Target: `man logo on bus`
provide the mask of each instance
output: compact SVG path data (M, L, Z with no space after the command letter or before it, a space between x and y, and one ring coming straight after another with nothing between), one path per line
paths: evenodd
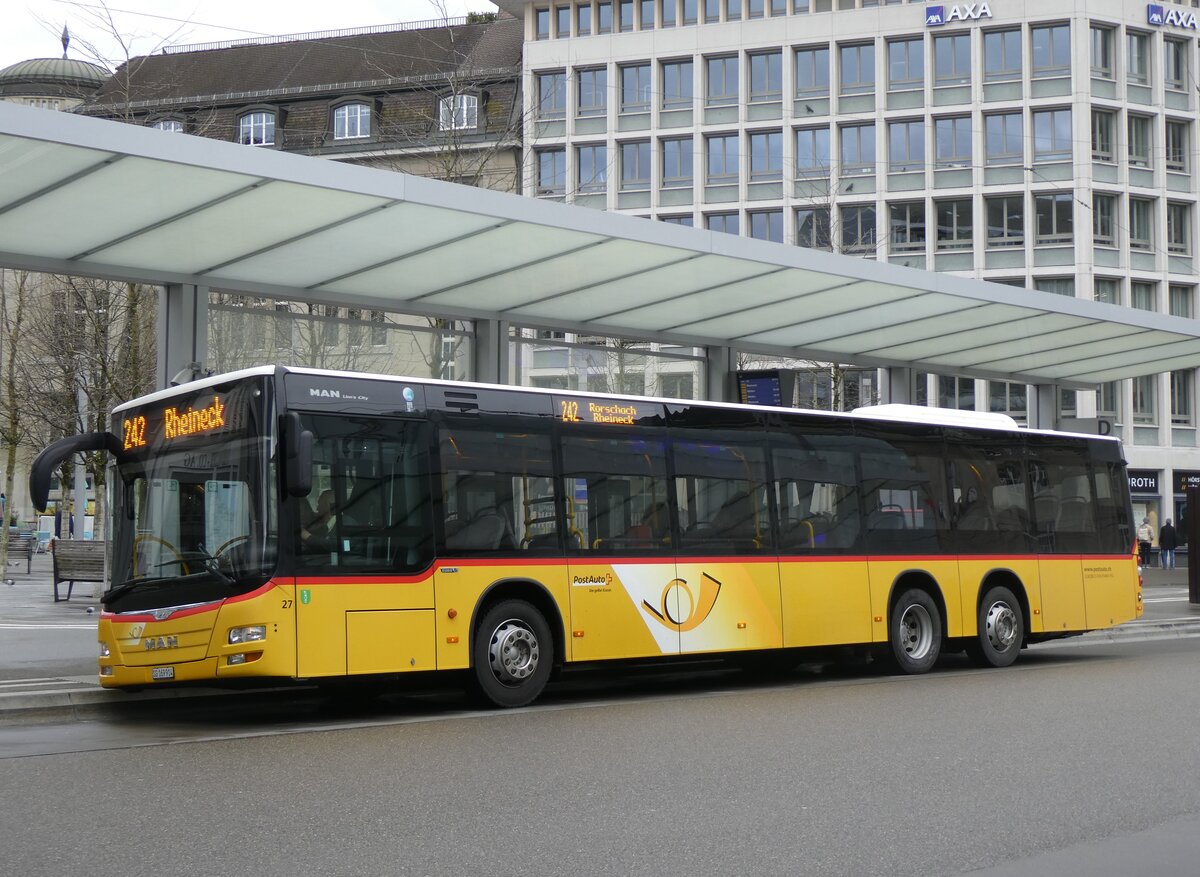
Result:
M693 594L685 579L678 578L672 579L664 589L657 607L644 600L643 607L660 622L669 628L681 633L693 630L705 621L714 607L721 588L721 582L704 572L699 587L699 595Z

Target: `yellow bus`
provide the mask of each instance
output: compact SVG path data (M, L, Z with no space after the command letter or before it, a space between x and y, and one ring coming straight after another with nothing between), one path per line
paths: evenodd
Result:
M904 674L928 671L943 652L964 651L983 666L1007 666L1029 644L1120 624L1143 612L1125 464L1116 439L1022 429L1008 417L888 405L844 415L682 400L630 398L271 366L203 379L128 402L114 410L110 432L65 438L41 452L30 478L34 501L43 500L53 471L72 452L104 449L112 454L111 579L99 625L99 681L106 687L283 680L327 681L458 670L485 702L510 708L534 701L554 672L566 666L684 656L807 659L850 646L883 658Z

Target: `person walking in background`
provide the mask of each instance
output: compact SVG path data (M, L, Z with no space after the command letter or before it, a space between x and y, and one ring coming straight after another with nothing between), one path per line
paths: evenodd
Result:
M1150 525L1148 517L1144 517L1136 532L1136 536L1139 550L1139 564L1144 568L1149 566L1150 553L1153 536L1153 531Z
M1158 540L1160 551L1160 566L1165 569L1175 569L1175 550L1177 546L1177 535L1170 519L1166 519L1164 526L1160 529Z

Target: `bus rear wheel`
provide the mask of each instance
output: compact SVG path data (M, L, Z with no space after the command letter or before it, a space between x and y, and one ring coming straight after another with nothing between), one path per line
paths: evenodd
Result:
M933 667L941 651L942 637L941 617L936 603L927 592L914 588L902 593L894 605L890 616L889 633L889 643L892 661L898 671L905 674L918 674L926 672Z
M977 636L968 646L968 655L978 666L1005 667L1010 665L1016 660L1023 645L1024 621L1021 606L1010 589L998 586L989 590L980 604L977 619Z
M487 703L504 708L524 706L532 702L543 690L549 678L554 660L554 648L549 626L540 612L529 603L519 600L504 600L487 610L478 624L472 646L472 676L475 693Z

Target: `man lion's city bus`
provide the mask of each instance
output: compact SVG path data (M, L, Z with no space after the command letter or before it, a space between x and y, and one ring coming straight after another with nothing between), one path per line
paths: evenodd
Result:
M44 503L52 471L72 452L102 449L113 455L110 582L99 624L99 680L107 688L292 679L316 682L458 670L485 701L508 707L530 703L562 667L628 660L712 657L801 662L856 650L885 658L902 674L929 671L942 653L964 650L981 666L1009 666L1026 645L1119 624L1142 615L1125 463L1117 439L1021 429L1004 416L885 405L844 415L742 405L608 396L279 367L211 377L143 397L115 409L111 432L65 438L42 451L30 475L34 503Z

